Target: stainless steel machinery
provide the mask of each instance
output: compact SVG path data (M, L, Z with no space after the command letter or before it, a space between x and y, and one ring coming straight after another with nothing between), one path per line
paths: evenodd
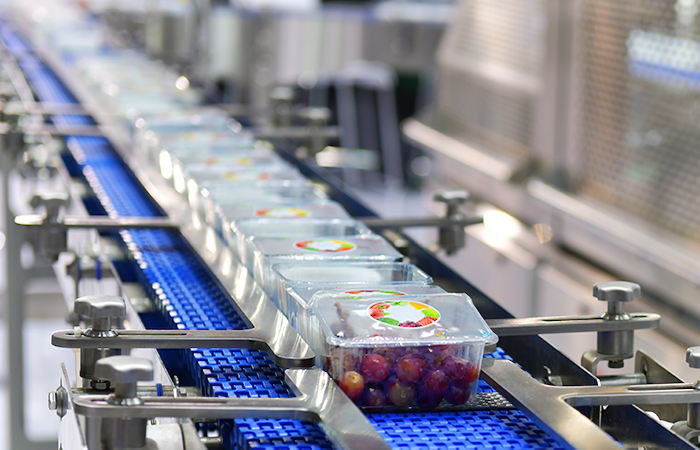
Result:
M8 228L11 257L18 257L22 241L31 242L38 258L53 264L60 278L116 278L119 292L86 296L77 288L68 295L74 328L53 333L53 345L80 349L79 380L73 380L66 371L48 402L61 421L60 446L66 449L182 448L189 449L267 446L286 448L436 448L468 444L476 447L597 448L694 448L700 430L698 384L686 383L645 352L634 350L634 331L659 327L660 315L630 310L642 295L639 283L605 280L592 286L595 299L608 308L606 314L515 318L405 234L386 230L428 225L440 229L440 243L448 253L465 254L465 227L482 221L461 209L468 196L460 191L444 191L435 198L448 206L445 217L381 219L350 195L335 177L296 156L300 140L288 139L292 130L304 140L319 138L304 128L281 122L247 128L215 106L201 109L185 123L186 133L167 145L176 146L212 131L201 125L202 116L223 119L220 139L251 146L245 158L283 158L283 181L316 182L311 195L328 195L349 213L373 228L445 289L468 294L499 340L488 343L475 401L462 405L427 405L407 410L361 410L329 374L314 366L316 356L268 284L258 258L253 266L207 213L218 206L213 186L185 172L184 165L154 138L136 107L165 115L197 107L201 99L185 77L154 64L140 53L109 53L115 49L45 39L72 33L85 37L93 25L77 17L72 27L43 25L31 14L8 15L1 20L2 59L3 178L18 200L30 200L21 190L46 189L25 210L9 209ZM567 52L565 46L590 45L590 68L599 63L612 72L595 40L607 34L585 32L606 25L610 9L596 9L596 2L513 2L509 11L486 2L463 2L458 17L469 26L454 26L446 37L440 55L442 79L435 115L407 122L403 130L412 139L433 150L436 161L478 195L535 223L550 222L556 241L597 256L624 275L648 260L643 252L630 261L608 258L611 244L577 242L579 237L603 236L620 247L643 232L612 220L608 215L561 190L567 187L594 197L584 175L576 179L559 152L568 135L550 123L576 125L571 94L562 83L577 72L549 64L554 55L573 65L579 53ZM22 359L23 281L33 273L15 268L9 291L11 357ZM541 334L594 332L598 343L576 363L543 340ZM623 40L630 54L659 59L663 56L648 52L649 36L634 29ZM22 403L14 397L12 448L36 448L22 436ZM604 362L613 369L635 359L631 373L604 376L597 368ZM668 285L659 281L679 265L651 272L650 291ZM656 255L671 245L648 238L637 247ZM157 74L139 91L131 70ZM10 384L22 395L22 364L11 371ZM690 346L685 360L692 369L700 366L700 349ZM208 166L218 163L213 149L195 142L194 152L212 152ZM225 167L227 179L249 176L255 169L237 172ZM592 93L601 88L590 77L582 85ZM580 141L591 145L610 134L601 133ZM592 105L587 124L599 119L600 109ZM66 273L62 258L71 251L74 257ZM51 150L52 158L42 160L38 146ZM692 48L687 41L668 39L663 42ZM25 178L13 176L21 160ZM680 281L668 294L679 299ZM692 300L677 303L692 311ZM215 168L208 167L199 174L206 178ZM598 126L614 126L613 120L602 120ZM567 19L583 27L566 28ZM635 9L622 11L629 21Z

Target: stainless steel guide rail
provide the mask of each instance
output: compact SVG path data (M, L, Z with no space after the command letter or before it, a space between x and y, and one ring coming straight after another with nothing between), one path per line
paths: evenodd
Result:
M106 396L96 395L74 396L73 403L75 412L90 418L140 418L171 417L209 419L258 418L287 418L319 422L333 444L343 449L390 449L389 445L377 433L364 415L333 381L327 373L319 369L288 369L285 373L286 380L297 396L293 398L271 399L267 398L249 399L208 398L200 397L194 398L138 397L143 401L141 405L116 407L106 402Z
M620 445L587 417L577 411L574 407L593 406L645 404L673 404L700 403L700 393L695 384L684 383L624 386L550 386L540 383L510 361L494 359L486 359L482 365L482 377L510 402L543 428L547 430L563 444L571 448L610 449L619 449ZM687 448L693 448L689 443Z

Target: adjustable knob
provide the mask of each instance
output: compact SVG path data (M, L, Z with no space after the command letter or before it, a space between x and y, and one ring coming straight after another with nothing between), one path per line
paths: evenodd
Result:
M85 331L85 335L92 337L98 337L98 335L111 332L113 327L112 320L126 317L126 307L124 299L118 296L104 295L88 295L76 299L74 303L74 313L86 316L92 318L92 327Z
M596 284L593 288L593 296L602 301L608 302L608 311L606 315L610 319L615 320L615 318L622 316L626 316L625 309L625 303L633 301L641 297L641 288L639 284L623 281L609 281Z
M101 379L109 380L115 389L114 395L110 403L125 404L124 400L132 400L129 404L134 404L133 400L137 399L137 382L142 381L149 381L153 379L153 366L152 362L146 359L129 356L124 356L120 355L103 358L96 362L95 367L95 375Z
M606 301L608 305L607 311L601 318L607 321L621 321L630 320L630 316L625 311L625 304L641 297L641 288L638 284L624 281L609 281L596 284L593 288L593 295L601 301ZM598 332L597 337L597 350L599 354L610 356L614 358L608 360L608 367L613 368L623 368L624 360L632 357L634 348L634 330L627 331L618 331Z
M435 193L434 197L434 201L444 203L447 205L446 217L450 217L455 216L458 212L459 206L466 203L469 199L470 195L468 191L457 189L447 189Z
M700 368L700 346L696 346L694 347L689 347L686 352L686 361L691 368Z
M300 110L298 116L307 123L308 127L309 141L309 149L311 156L316 155L322 151L323 151L327 144L327 139L324 133L323 129L331 119L331 110L325 107L308 107Z
M441 202L446 204L446 209L445 218L449 221L457 221L465 218L463 214L458 210L460 206L468 201L470 195L466 190L452 189L437 191L434 196L434 201ZM439 244L449 256L455 253L466 245L466 233L463 225L452 225L448 227L441 227L439 231Z
M45 221L53 223L59 221L60 217L60 209L69 205L70 201L70 197L69 193L56 192L52 193L38 194L31 199L30 205L35 208L42 206L44 207L46 212L45 217Z
M95 365L95 372L98 377L109 380L115 389L113 394L107 396L107 403L117 406L137 406L144 403L137 395L137 382L142 381L149 381L153 379L153 365L150 360L129 356L111 356L99 360ZM145 448L147 443L146 435L147 419L118 418L103 418L101 425L101 440L104 448L122 449L127 448Z
M271 91L270 96L272 115L274 125L284 127L291 126L292 122L292 103L294 99L295 93L293 88L284 86L280 86L275 88Z

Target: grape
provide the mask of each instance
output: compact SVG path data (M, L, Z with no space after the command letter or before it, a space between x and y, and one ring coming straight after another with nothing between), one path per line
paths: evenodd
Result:
M376 353L371 353L366 355L362 360L361 367L361 373L365 378L367 382L374 383L378 383L384 380L388 377L390 370L390 365L386 358Z
M415 390L412 384L405 383L398 380L394 380L389 383L388 401L392 404L399 407L403 407L411 405L413 402L415 394Z
M463 388L463 387L470 384L478 378L479 373L479 369L477 364L471 361L457 361L454 368L454 371L450 377L455 385Z
M340 348L335 348L330 355L330 360L331 374L334 378L338 378L342 376L342 374L348 371L357 371L358 365L358 360L352 353L347 350Z
M450 355L449 355L439 360L436 357L435 367L443 371L447 376L451 378L455 377L457 372L464 369L465 363L461 360Z
M351 400L356 402L360 397L364 389L365 384L365 380L358 372L354 371L347 371L343 376L339 384L341 388L345 393Z
M438 369L434 369L426 373L418 388L418 403L423 406L430 407L437 406L442 401L449 386L449 377L442 371Z
M443 346L438 346L441 348L436 347L432 349L436 355L434 360L434 364L436 368L440 368L440 366L445 359L449 357L455 359L457 354L457 351L455 347Z
M428 364L426 360L423 356L416 354L409 354L398 359L395 368L396 376L402 381L412 383L418 382L422 377L426 369Z
M471 391L471 385L466 385L468 386L462 388L455 386L450 386L447 391L445 397L447 401L455 405L461 405L467 402L469 398Z
M392 365L396 363L398 359L406 353L404 349L400 347L384 347L375 349L374 353L378 354L382 356Z
M369 384L365 390L363 397L363 401L365 406L373 407L377 407L385 405L386 401L386 396L383 389L382 385L378 384Z

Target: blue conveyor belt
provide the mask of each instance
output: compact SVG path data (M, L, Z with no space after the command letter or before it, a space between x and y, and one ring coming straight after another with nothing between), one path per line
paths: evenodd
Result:
M204 264L179 233L169 231L131 230L122 236L135 244L140 256L135 262L138 279L170 326L182 329L241 329L247 326L231 305L231 299ZM481 411L371 414L368 419L394 449L414 448L427 449L476 448L504 449L523 448L561 448L532 422L517 410ZM193 349L182 351L194 379L205 395L228 397L288 397L294 395L284 383L283 371L264 353L254 350L216 349ZM66 140L72 157L99 197L104 211L122 216L158 216L161 211L105 138L95 137L71 137ZM318 425L304 421L273 419L238 419L234 421L219 421L220 431L228 448L323 449L332 447ZM49 69L34 56L26 42L0 22L0 37L18 61L41 101L75 103L75 99ZM92 123L90 118L78 116L60 116L53 121L76 125ZM492 390L487 384L480 380L480 390ZM501 351L496 357L506 357Z

